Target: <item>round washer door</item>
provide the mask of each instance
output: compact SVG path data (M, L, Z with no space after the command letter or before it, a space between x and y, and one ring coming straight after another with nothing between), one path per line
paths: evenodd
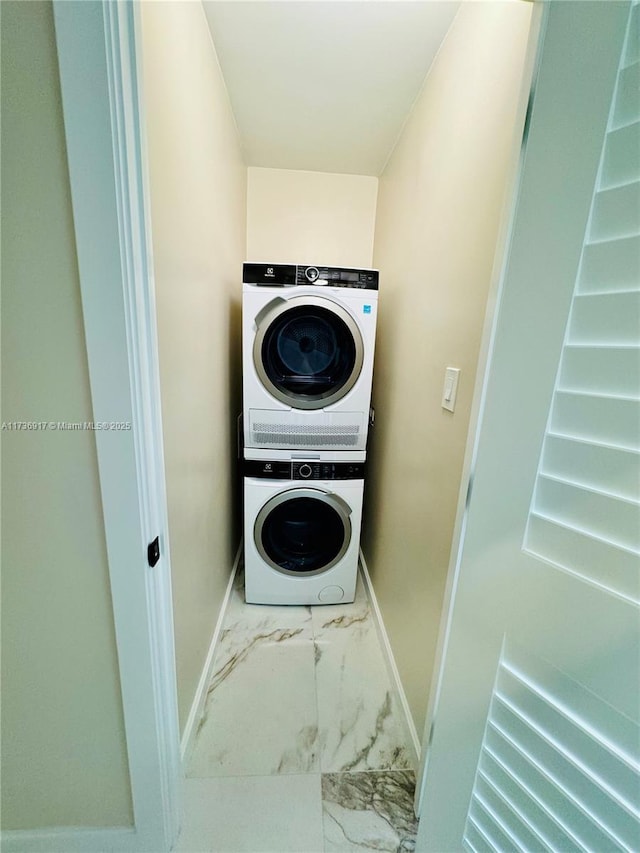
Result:
M299 296L287 300L277 299L264 311L259 319L254 345L254 362L258 376L269 393L277 399L296 409L318 409L334 403L346 395L356 382L361 371L364 354L362 337L354 319L344 308L330 300L312 296Z
M347 503L337 496L318 489L304 488L293 488L277 494L264 505L258 514L254 527L254 540L258 551L267 564L285 575L308 576L321 574L336 565L348 549L351 540L352 530L349 516L351 511Z

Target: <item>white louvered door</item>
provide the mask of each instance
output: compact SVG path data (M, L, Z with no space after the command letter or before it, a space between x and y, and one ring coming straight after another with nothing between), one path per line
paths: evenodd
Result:
M505 267L473 469L473 485L465 516L424 778L418 851L594 851L640 851L640 5L625 2L550 3L542 48L508 257Z

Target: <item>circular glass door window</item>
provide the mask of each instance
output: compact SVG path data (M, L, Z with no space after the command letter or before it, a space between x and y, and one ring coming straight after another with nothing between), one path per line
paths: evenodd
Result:
M281 301L267 314L257 333L254 351L257 371L265 387L277 398L293 407L306 409L321 408L341 398L353 387L360 373L363 357L363 347L360 332L353 318L338 305L332 304L330 308L320 299L299 297L290 300L283 305Z
M255 543L262 557L275 569L286 574L309 576L327 571L340 560L348 548L351 534L351 526L348 512L335 497L318 491L299 489L280 494L268 502L258 515L255 527Z

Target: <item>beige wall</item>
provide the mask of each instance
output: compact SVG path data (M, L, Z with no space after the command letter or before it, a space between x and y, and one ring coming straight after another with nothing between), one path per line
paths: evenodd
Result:
M142 5L142 29L161 381L175 622L179 712L184 726L203 666L239 540L239 522L235 476L235 418L240 410L241 312L241 267L245 254L246 216L246 177L233 118L201 3L146 3Z
M422 731L431 676L487 295L505 189L522 127L514 128L516 113L522 118L520 92L532 6L525 2L463 2L398 144L380 180L373 266L380 268L379 320L373 397L378 416L371 443L364 550L416 726ZM452 414L440 408L445 366L461 368L456 412Z
M255 262L311 263L357 267L371 267L378 178L364 176L250 167L248 172L247 225L247 259Z
M133 822L94 433L90 432L2 431L2 817L4 830L48 827L129 825ZM51 2L1 2L2 47L2 421L92 421L92 411L76 258Z

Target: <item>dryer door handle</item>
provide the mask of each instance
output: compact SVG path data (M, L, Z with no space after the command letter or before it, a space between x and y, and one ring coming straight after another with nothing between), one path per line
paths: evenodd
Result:
M273 309L288 301L282 297L276 297L268 303L259 311L254 320L254 331L257 331L263 322L266 316L271 313Z

